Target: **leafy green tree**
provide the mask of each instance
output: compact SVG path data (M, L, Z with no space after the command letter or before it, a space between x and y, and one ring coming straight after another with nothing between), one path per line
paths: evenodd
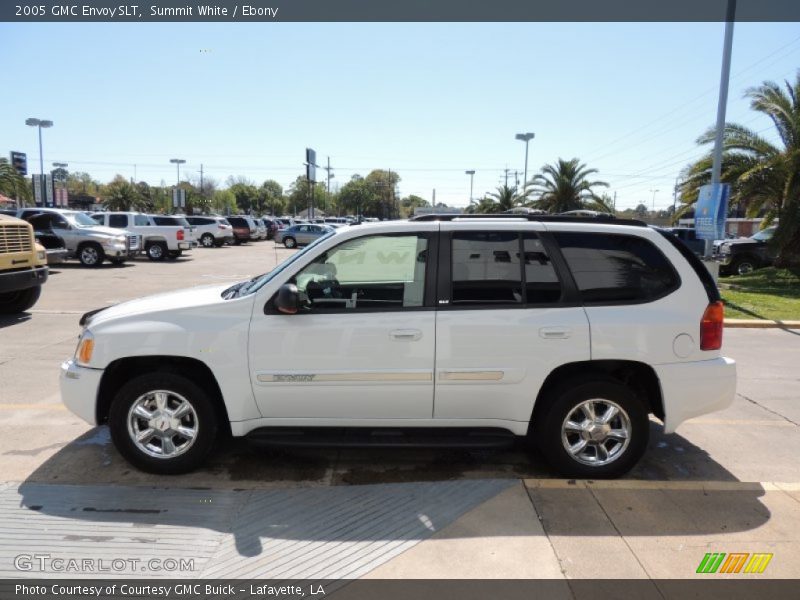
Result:
M263 182L258 191L259 197L260 214L267 212L273 215L281 215L285 210L285 203L282 186L276 181L271 179Z
M608 187L608 183L601 181L592 181L587 178L599 171L589 168L577 158L566 160L559 158L555 164L542 167L541 172L532 178L530 190L536 197L533 207L552 213L559 213L582 209L595 210L613 213L613 209L604 202L603 198L593 190L597 187Z
M236 178L230 177L228 180L228 189L236 198L237 212L247 213L257 208L258 198L258 188L250 181L242 177Z
M648 210L646 205L640 202L636 207L633 212L636 218L643 219L647 218L648 214Z
M308 180L305 175L299 175L289 188L287 198L287 210L295 215L307 209L309 205L309 198L311 191ZM324 210L325 196L325 184L318 182L314 185L313 194L314 208L320 210Z
M102 202L105 209L113 211L137 211L141 210L146 211L148 208L136 187L121 175L117 175L102 191Z
M67 179L67 187L69 196L78 195L98 196L100 188L100 183L94 180L89 173L83 172L73 172L68 174Z
M391 218L397 215L398 209L395 205L396 195L396 187L401 179L397 173L389 170L375 169L368 174L364 179L366 184L370 186L374 194L378 204L372 211L374 216L382 218Z
M223 190L216 190L211 198L211 207L213 211L223 215L230 214L235 214L238 212L237 207L236 197L232 191L227 189Z
M400 200L400 217L407 218L413 215L416 208L429 207L430 203L423 198L412 194Z
M27 179L23 176L12 166L8 160L4 158L0 158L0 193L11 198L19 200L28 201L32 200L32 190Z
M749 217L764 214L764 227L778 219L778 226L772 241L777 251L776 266L800 266L800 70L792 83L785 81L784 88L773 82L765 82L759 86L747 89L744 96L750 99L751 109L770 118L775 129L778 143L773 143L759 133L739 124L727 123L723 131L723 155L721 181L731 184L731 203L743 204ZM675 219L691 209L696 201L699 187L711 182L712 152L710 152L685 170L681 193L682 206ZM697 140L700 145L711 145L715 137L715 129L711 128Z
M355 175L340 190L338 196L338 205L340 211L357 216L365 216L369 217L378 216L380 200L373 187L360 175Z

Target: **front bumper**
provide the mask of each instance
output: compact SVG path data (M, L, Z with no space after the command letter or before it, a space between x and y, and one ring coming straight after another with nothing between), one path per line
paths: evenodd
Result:
M68 255L68 251L64 248L58 249L46 249L47 261L48 265L59 264L65 262Z
M46 282L48 278L49 270L47 266L38 266L40 267L26 268L8 272L0 272L0 293L18 291L23 290L41 285Z
M91 425L97 425L96 406L100 382L103 374L103 370L80 367L71 359L62 363L59 383L63 403L70 411Z
M665 433L672 433L683 421L705 414L725 409L731 405L735 397L736 389L736 362L726 356L710 360L660 365L654 367L660 382L665 413L664 426Z

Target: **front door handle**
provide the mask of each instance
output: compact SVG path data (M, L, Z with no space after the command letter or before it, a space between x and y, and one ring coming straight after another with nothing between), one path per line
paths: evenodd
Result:
M541 338L548 339L568 339L571 335L572 332L570 328L564 327L544 327L539 329L539 334Z
M394 339L398 340L402 340L415 341L421 339L422 335L422 331L415 329L399 329L390 331L390 336Z

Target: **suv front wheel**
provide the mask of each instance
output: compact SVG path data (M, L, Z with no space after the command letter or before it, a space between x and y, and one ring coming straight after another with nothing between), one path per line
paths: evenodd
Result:
M119 452L133 465L144 471L161 474L175 474L189 472L202 464L212 448L218 429L213 403L207 393L190 380L180 375L162 372L135 377L123 385L112 401L108 419L112 439Z
M545 400L550 403L545 413L538 416L533 428L536 443L553 468L564 476L579 478L607 478L621 476L630 470L642 456L646 448L649 435L649 424L648 415L641 401L625 386L613 380L598 380L583 383L572 387L563 387Z

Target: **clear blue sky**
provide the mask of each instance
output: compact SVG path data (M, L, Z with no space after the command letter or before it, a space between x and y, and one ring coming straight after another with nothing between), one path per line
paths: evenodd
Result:
M152 183L175 182L173 156L188 160L181 173L196 176L203 162L206 175L222 183L230 175L242 175L259 183L271 177L286 186L301 172L305 146L316 148L321 164L330 155L337 184L377 167L399 171L401 194L416 194L454 205L466 205L470 193L466 169L475 169L475 198L499 185L505 167L523 171L524 143L514 140L515 132L536 132L530 146L529 175L545 163L576 156L598 170L622 208L654 200L657 208L671 205L674 182L680 168L703 152L693 142L715 120L723 31L723 23L545 24L286 24L15 24L0 23L0 55L4 56L3 100L0 115L0 153L16 150L28 152L30 172L39 172L37 132L23 123L27 117L48 118L56 125L43 133L46 170L53 161L68 161L70 171L87 171L103 182L120 173ZM728 119L762 130L770 123L753 115L742 97L743 90L764 80L792 79L800 66L800 24L736 24Z

